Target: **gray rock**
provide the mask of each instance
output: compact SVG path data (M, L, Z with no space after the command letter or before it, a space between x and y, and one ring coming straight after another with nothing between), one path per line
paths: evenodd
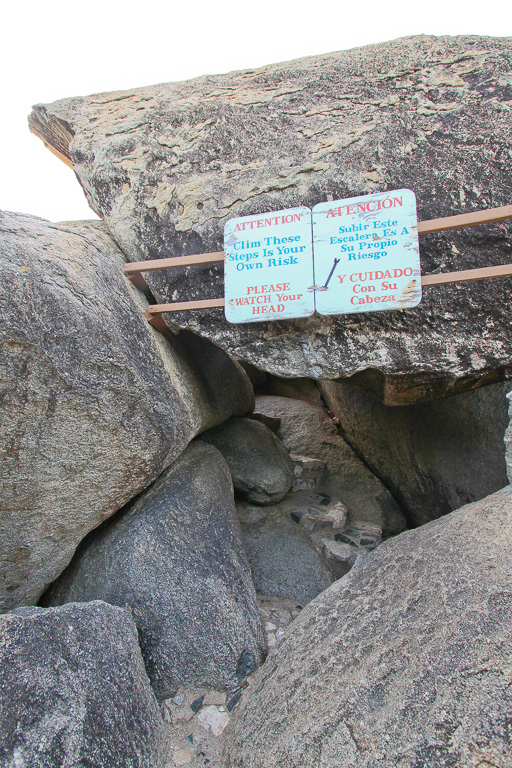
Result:
M249 561L256 591L264 596L293 599L304 606L331 584L334 577L310 542L309 544L297 526L289 520L281 505L262 507L256 507L240 501L237 505L237 510L241 524L243 544Z
M347 523L347 509L344 504L323 492L313 491L308 491L291 492L281 504L280 507L288 517L310 535L322 534L335 531L343 531Z
M243 360L237 360L243 368L247 374L255 391L260 387L264 385L267 379L267 375L265 371L259 369L255 366Z
M67 565L81 539L154 480L198 432L252 408L253 392L243 370L210 342L188 333L166 339L149 326L141 314L147 303L123 275L124 258L101 223L52 224L28 215L1 213L0 218L0 470L3 512L0 527L0 610L34 602Z
M277 435L292 454L302 454L325 462L327 469L319 488L334 497L339 499L347 506L350 520L365 520L379 526L385 535L395 534L406 527L405 519L397 503L383 484L365 465L344 440L325 411L306 402L289 398L273 396L257 396L255 412L280 418L281 422Z
M291 493L280 503L266 507L255 506L242 501L236 504L241 525L243 542L249 561L256 590L261 595L292 599L304 605L313 599L333 581L345 575L353 566L358 556L371 551L382 543L382 531L379 527L365 521L347 521L347 509L339 500L331 498L327 493L314 490L303 490Z
M512 483L512 422L511 424L512 416L512 392L506 394L508 401L509 422L505 434L505 451L506 471L509 482Z
M287 379L274 376L268 375L264 386L258 390L258 394L265 394L302 400L312 405L320 408L324 407L324 403L316 382L312 379L306 378Z
M135 626L128 612L99 602L72 604L57 608L22 608L0 617L0 767L5 768L62 768L66 766L85 766L92 768L164 768L168 751L168 737L143 664Z
M386 406L370 393L363 392L342 382L322 381L320 385L326 402L340 419L342 433L347 441L364 459L372 471L385 482L406 513L411 525L421 525L461 506L489 495L507 484L503 438L507 423L507 403L505 394L511 386L507 382L484 387L476 391L409 406L397 407Z
M267 416L263 414L257 413L248 414L247 417L260 422L270 429L272 432L277 433L280 423L280 419Z
M228 218L406 187L416 192L420 220L510 204L512 197L512 123L510 119L510 78L512 51L510 39L469 36L421 36L217 76L204 76L191 81L69 99L35 107L30 118L30 129L71 162L91 206L103 218L130 261L222 250L224 223ZM512 343L509 320L511 278L425 289L422 304L414 309L241 325L228 324L221 309L172 314L167 321L205 335L236 356L276 375L292 377L337 378L360 374L365 386L397 393L400 399L436 396L473 387L477 379L511 375ZM511 230L505 223L421 237L422 270L425 274L500 264L510 260ZM161 301L220 297L223 293L222 266L208 266L148 277L156 297Z
M330 535L323 533L316 535L316 547L322 554L331 572L337 578L344 576L354 566L358 557L372 551L382 543L382 530L373 524L365 521L352 521L341 531L335 532Z
M270 504L278 502L285 497L292 487L294 482L293 464L287 450L276 436L265 424L253 419L243 418L234 418L202 435L202 439L214 445L223 455L230 469L235 489L241 492L249 501L259 504Z
M510 722L510 649L512 641L512 524L512 491L510 487L416 530L403 533L360 560L347 576L335 583L302 611L267 661L244 709L238 711L225 758L228 768L349 768L436 768L440 766L511 765Z
M204 685L218 689L235 688L262 661L265 651L264 635L248 564L241 541L228 468L219 451L199 441L191 444L177 461L125 511L86 538L71 564L44 599L46 603L53 605L74 601L101 600L130 609L138 629L143 656L152 685L159 701L172 697L180 686Z
M281 512L288 516L298 526L325 563L334 579L344 576L354 565L358 555L370 552L382 543L382 529L374 524L363 520L347 520L347 508L338 500L332 498L326 492L310 491L292 492L279 506Z

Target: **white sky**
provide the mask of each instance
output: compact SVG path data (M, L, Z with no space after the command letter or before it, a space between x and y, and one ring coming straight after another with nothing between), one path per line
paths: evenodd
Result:
M13 0L1 12L0 68L2 84L0 209L34 214L54 221L94 217L72 171L45 149L41 141L29 133L26 118L33 103L47 103L61 98L191 78L206 73L217 73L359 46L416 34L475 34L512 37L512 12L507 1L482 3L441 0L420 3L401 0L327 0L305 3L270 0L219 0L215 2L177 2L90 0L79 4L68 0L27 0L17 3Z

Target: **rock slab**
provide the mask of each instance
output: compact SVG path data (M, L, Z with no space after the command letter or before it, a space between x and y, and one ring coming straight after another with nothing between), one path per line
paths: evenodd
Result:
M493 384L474 391L408 406L394 407L383 404L373 395L341 382L321 381L319 385L328 405L339 419L342 434L350 445L392 492L404 511L411 526L422 525L468 503L481 499L507 485L503 437L508 423L506 394L510 388L509 382Z
M125 259L101 223L54 224L28 215L0 213L0 478L3 496L0 529L0 611L33 603L68 564L81 539L152 482L180 453L198 432L251 409L254 398L246 375L222 350L190 333L166 339L150 327L142 315L145 305L142 295L127 281L123 270Z
M264 505L276 503L282 500L294 485L294 468L289 453L281 442L266 425L256 420L247 418L234 418L203 434L202 439L214 445L223 455L230 469L234 487L239 491L251 502Z
M237 510L241 524L243 544L247 554L256 591L265 596L291 599L304 606L332 583L333 576L315 549L294 523L289 520L281 505L258 507L245 503L237 503Z
M386 536L397 533L406 528L406 521L396 501L384 485L368 468L343 438L324 409L306 402L285 397L261 395L256 397L255 413L280 418L277 435L291 454L301 454L325 462L327 470L319 481L318 488L345 503L351 520L365 520L379 526Z
M509 482L512 483L512 392L507 393L509 418L509 422L505 434L505 446L506 450L505 454L506 466L506 471Z
M182 455L134 504L85 540L71 564L44 599L47 604L56 605L72 601L101 600L130 609L138 629L143 656L153 688L159 700L170 698L180 686L206 686L219 689L235 689L262 661L266 651L264 633L248 564L241 540L228 467L219 452L210 445L197 441L191 444Z
M166 730L143 664L135 626L127 611L96 601L85 604L71 604L58 608L21 608L0 617L0 766L4 768L61 768L65 766L85 766L95 768L164 768L169 746Z
M511 486L418 529L402 533L357 562L353 569L305 608L268 659L244 710L236 719L226 756L228 768L419 768L511 765L510 718L510 672L512 661L512 490Z
M58 153L71 162L92 208L101 216L130 261L221 251L225 221L231 218L408 187L416 193L420 221L509 204L512 197L512 123L510 119L512 44L510 38L421 35L334 53L188 81L67 99L33 108L29 127ZM199 332L233 354L268 372L287 377L336 378L370 372L366 385L395 391L403 400L408 390L415 399L471 388L479 378L511 375L512 351L509 318L510 278L427 288L417 309L310 318L305 320L229 325L221 309L173 313L168 322ZM511 230L503 223L421 237L422 271L427 274L496 265L510 262ZM164 302L223 296L222 266L207 266L147 277L157 298ZM384 261L358 260L362 273L384 267Z

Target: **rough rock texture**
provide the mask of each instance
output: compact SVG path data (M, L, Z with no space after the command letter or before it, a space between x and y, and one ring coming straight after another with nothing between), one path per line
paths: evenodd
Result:
M228 468L219 451L199 441L191 444L176 462L124 512L88 537L81 546L71 564L45 597L45 603L52 604L99 599L129 608L137 625L143 655L150 679L158 699L167 699L182 685L203 685L224 689L234 688L262 661L265 651L264 636L249 568L241 541Z
M185 82L68 99L35 107L29 120L32 131L71 162L91 206L105 220L114 237L131 260L222 250L224 223L228 218L406 187L416 192L420 220L508 204L512 198L512 44L509 38L417 36L376 45ZM509 300L512 282L511 278L425 289L422 305L410 310L256 324L228 325L221 309L172 314L168 321L198 331L234 354L276 375L336 379L365 371L365 384L404 402L469 388L484 375L495 380L512 372ZM430 273L510 262L512 241L509 225L501 224L421 237L422 272ZM222 267L207 267L148 278L159 301L222 296Z
M145 302L123 275L123 257L101 223L53 224L30 216L2 213L0 217L0 476L2 491L0 534L0 610L36 602L45 588L66 566L81 539L155 479L198 432L252 408L252 389L242 369L211 343L188 332L167 340L148 325L142 314Z
M512 483L512 392L507 394L507 398L509 402L509 417L510 421L505 433L505 447L506 451L505 455L506 465L506 471L509 482Z
M250 564L254 584L257 592L264 595L291 599L305 605L331 584L334 577L312 545L307 542L296 524L292 523L279 505L268 507L258 507L243 503L237 503L237 510L241 524L243 544Z
M419 525L439 517L465 504L482 498L507 485L503 436L508 423L506 392L511 388L508 382L488 386L476 391L405 407L392 407L384 405L371 394L363 392L343 383L323 381L320 386L327 404L340 420L342 433L348 442L383 481L400 503L412 525Z
M234 768L425 768L511 765L510 722L510 672L512 661L512 491L510 487L419 529L401 534L358 561L352 571L307 606L289 629L277 649L269 657L245 709L238 716L228 750L227 765Z
M405 519L397 503L382 483L362 462L341 436L324 409L313 406L306 402L278 396L257 396L255 412L282 419L277 434L287 449L293 454L301 454L324 461L327 467L327 472L322 481L320 489L341 500L348 507L350 519L365 520L376 524L383 529L384 536L396 533L406 528Z
M67 765L91 768L165 768L168 749L167 733L141 657L136 628L128 612L95 600L86 604L72 604L57 608L22 608L0 617L0 767L5 768L62 768Z
M254 388L260 394L264 394L291 398L305 401L314 406L320 407L324 407L324 403L316 382L314 380L306 378L298 378L292 379L280 378L276 376L268 375L264 384L261 388Z
M362 520L347 520L347 508L340 501L321 491L300 491L291 493L279 506L280 511L299 527L302 533L313 546L320 556L334 578L339 578L347 573L353 566L359 554L370 552L382 543L382 529L373 523Z
M235 489L241 492L249 501L260 504L271 504L282 500L294 485L294 469L289 453L278 438L268 427L256 420L245 418L234 418L204 434L203 439L216 447L223 455L229 467Z
M292 491L316 490L320 490L327 470L326 463L320 460L295 454L290 454L294 468L294 483L292 487ZM255 415L263 417L260 413ZM278 420L278 427L281 420Z

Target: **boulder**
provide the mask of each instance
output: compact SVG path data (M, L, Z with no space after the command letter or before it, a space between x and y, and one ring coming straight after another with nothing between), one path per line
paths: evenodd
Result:
M251 569L253 581L257 592L265 596L291 599L304 606L332 583L334 577L312 544L308 542L297 525L291 521L280 505L261 507L241 502L236 505L241 524L242 538Z
M242 493L251 502L264 505L278 502L283 499L293 486L294 480L294 468L289 453L273 432L263 423L257 420L245 418L233 418L221 425L204 433L201 438L216 447L223 455L229 467L235 489Z
M505 455L506 467L506 471L509 482L512 483L512 393L508 392L507 397L509 403L508 407L509 415L509 422L505 434L505 446L506 450Z
M228 768L374 768L436 768L440 766L509 766L512 762L510 738L510 678L512 631L512 525L512 488L507 488L415 530L402 533L359 560L349 574L332 585L304 609L269 656L244 709L238 710L225 756Z
M0 747L0 767L5 768L61 768L65 766L85 766L92 768L165 768L169 745L166 728L162 721L159 707L150 685L141 655L135 626L128 611L96 601L85 604L71 604L57 608L21 608L0 617L0 728L2 735Z
M258 394L264 394L291 398L305 401L311 405L319 407L324 407L324 403L316 381L308 378L300 378L292 379L280 378L269 374L265 382L264 386L256 390Z
M280 424L280 419L267 416L263 414L257 413L248 414L248 418L258 421L265 425L269 429L276 434Z
M2 520L0 524L0 611L24 604L32 604L68 564L80 540L154 480L169 465L198 432L252 408L253 394L243 370L213 344L188 332L167 339L148 325L141 312L148 303L123 275L124 258L102 223L53 224L27 215L1 213L0 218L0 476L3 493Z
M408 187L416 193L420 221L508 204L512 199L510 95L512 52L510 39L475 36L418 36L360 48L188 81L66 99L34 108L29 120L31 130L72 165L89 201L131 261L221 251L224 224L230 218ZM511 278L425 288L423 302L415 309L234 325L228 323L221 308L171 314L167 322L199 333L238 357L278 376L334 379L358 374L364 386L387 392L403 403L471 388L485 376L490 381L511 374L512 346L509 322ZM510 260L511 228L503 223L421 237L422 272L426 274L502 264ZM153 291L159 302L223 296L222 265L147 275Z
M291 454L301 454L325 462L327 470L319 484L319 489L341 500L347 506L350 519L367 521L380 527L385 535L396 534L406 527L406 521L396 501L383 484L368 468L341 436L325 410L303 401L284 397L260 395L256 397L255 412L282 419L277 434Z
M242 538L251 568L254 584L259 595L291 599L304 605L309 602L334 581L344 575L353 567L358 555L370 552L382 543L382 531L377 525L363 521L347 521L347 509L340 501L332 498L327 493L314 490L302 490L290 493L282 502L271 506L263 507L241 502L237 502L237 510L241 524Z
M506 393L511 387L507 382L487 386L475 391L403 407L386 406L370 393L361 391L343 382L321 381L320 385L325 401L339 419L343 436L358 455L362 455L370 469L386 484L400 504L412 526L419 525L439 517L465 504L482 498L507 485L503 436L508 423Z
M82 544L71 564L45 597L45 604L56 605L73 601L101 600L130 609L137 626L145 664L157 699L163 700L173 695L180 686L203 685L218 689L235 689L263 660L265 652L264 634L249 568L241 540L228 467L217 449L197 440L132 505L87 538Z

